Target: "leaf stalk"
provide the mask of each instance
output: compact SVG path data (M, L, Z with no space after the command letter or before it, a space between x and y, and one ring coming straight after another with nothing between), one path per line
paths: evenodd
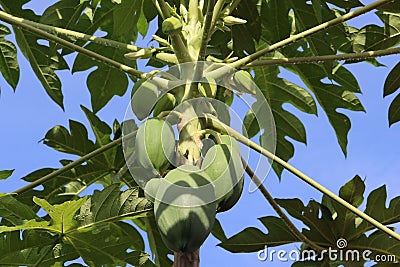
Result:
M366 221L370 223L379 229L383 231L392 237L400 241L400 234L398 234L381 223L352 205L328 189L317 182L313 179L294 167L271 152L252 141L230 127L217 119L211 115L205 114L205 118L209 120L213 127L219 130L226 132L240 142L263 155L280 165L293 174L322 193L326 195L352 212Z
M300 232L283 211L266 188L261 181L256 175L249 165L245 162L242 157L242 162L245 169L251 180L255 183L257 187L265 198L270 204L275 211L281 218L287 226L298 239L303 242L310 246L314 251L320 252L324 250L324 248L316 244L312 241L307 238L304 234Z

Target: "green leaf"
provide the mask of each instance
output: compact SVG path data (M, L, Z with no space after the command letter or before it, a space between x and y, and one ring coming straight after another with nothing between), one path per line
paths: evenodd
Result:
M289 20L289 15L290 5L288 1L274 0L269 1L262 1L261 12L263 14L261 17L262 26L262 31L263 39L268 38L269 43L274 43L286 38L290 36L291 30L291 24Z
M99 62L78 53L73 65L72 72L84 71L96 66L97 66L97 69L90 73L87 79L87 86L91 95L92 108L95 113L105 106L111 99L115 95L121 96L125 94L128 86L128 79L126 74L120 70L111 67L103 63ZM124 51L111 47L106 47L92 43L84 47L92 51L105 56L111 59L131 65L136 63L128 62L127 63L124 57Z
M0 70L3 76L10 86L15 90L19 81L20 71L17 59L17 50L15 46L12 42L6 40L4 37L12 33L11 32L8 27L0 24L0 52L1 50L0 57Z
M382 49L386 49L396 45L400 42L400 14L393 13L391 12L379 11L375 14L377 14L384 24L384 27L372 24L365 26L355 35L353 42L353 48L355 52L371 51L376 50Z
M87 118L88 119L96 140L95 146L97 147L101 147L111 142L111 135L112 131L110 127L103 121L102 121L93 113L85 107L81 105L81 108L84 112ZM113 160L115 159L116 155L117 149L110 149L103 154L105 160L107 164L111 168L118 168L113 165L114 164Z
M245 19L248 23L241 25L236 25L232 27L232 34L233 46L234 50L238 55L243 56L247 53L255 53L255 42L259 40L261 35L261 29L260 16L256 6L257 2L256 0L248 0L246 1L240 1L238 6L231 15L238 18Z
M388 113L389 119L389 125L391 125L399 121L400 121L400 95L397 95L395 99L394 99L390 105L389 110L389 115Z
M2 195L4 196L0 196L0 217L8 221L14 225L18 225L23 223L24 220L29 220L37 218L35 212L28 206L15 199L12 195Z
M51 233L57 237L53 240L53 245L45 250L28 251L37 253L31 259L23 254L6 254L7 262L30 262L35 259L40 266L47 266L46 261L50 260L48 254L53 257L53 263L64 259L55 259L59 253L71 260L81 256L87 264L94 266L102 266L107 263L116 266L130 264L136 266L154 266L149 259L148 255L142 252L144 248L144 242L137 230L130 225L121 221L145 216L151 209L151 204L147 199L138 197L138 187L121 192L118 185L105 188L103 191L95 191L94 195L90 198L85 197L78 200L69 201L56 205L52 205L45 200L34 197L34 201L50 215L41 221L33 219L29 220L18 226L0 226L0 234L8 236L14 232L22 230L26 233ZM0 246L7 246L2 241L0 237ZM63 252L61 248L65 248L68 250ZM49 245L45 242L42 246Z
M38 43L40 38L15 26L13 26L15 37L20 50L29 62L34 72L43 86L50 98L58 104L63 109L63 95L61 91L61 83L58 77L54 71L59 70L68 69L68 65L62 57L57 51L48 46L45 46ZM7 12L14 15L37 22L41 18L31 10L22 8L24 4L29 1L23 0L18 0L14 1L0 1L2 8Z
M290 243L297 241L297 238L292 234L290 230L283 221L279 218L271 216L267 216L259 219L268 230L267 234L254 227L250 227L245 229L239 233L229 238L218 245L227 250L234 253L251 252L256 252L263 249L267 245L268 247L272 247Z
M368 215L381 222L382 224L387 225L394 223L400 222L400 196L396 197L390 201L389 207L386 207L387 197L386 186L384 185L372 191L369 195L367 199L367 203L365 211ZM372 225L364 221L357 227L357 232L354 233L355 235L363 231L366 232L374 228Z
M120 192L118 185L112 185L101 191L96 190L91 198L88 199L82 207L78 216L77 219L81 221L81 227L85 227L87 225L92 225L98 223L122 220L121 218L128 219L132 214L132 217L143 216L143 214L149 212L152 208L152 203L143 197L139 197L139 188L137 187Z
M40 23L70 29L77 21L82 12L85 7L79 0L60 0L54 4L49 6L44 12L40 19Z
M70 120L69 125L70 130L68 131L65 127L61 126L56 126L47 132L43 141L46 145L53 148L58 151L79 156L83 156L92 151L96 148L95 144L90 140L88 138L88 133L84 125L76 121Z
M324 195L322 201L323 205L315 200L310 200L306 206L300 199L275 199L277 203L287 211L289 215L303 223L302 233L310 240L316 244L327 249L338 249L338 254L342 250L338 248L338 241L344 239L347 244L343 256L347 250L358 251L360 256L366 249L371 251L370 259L374 259L374 255L394 255L400 260L400 243L395 239L375 228L370 224L364 221L336 202ZM255 252L263 249L265 245L269 247L291 243L298 242L295 237L291 240L291 232L279 218L271 217L265 217L260 219L268 229L267 235L255 227L248 228L226 240L219 245L231 252ZM400 222L400 196L391 200L389 207L386 207L386 194L385 185L371 192L368 198L365 212L385 225L389 225ZM357 207L362 204L364 197L365 185L359 176L355 177L340 188L339 194L343 199ZM337 266L341 265L363 267L363 260L357 261L344 261L339 260L332 262L305 261L304 264L298 263L292 266ZM311 249L304 244L301 249Z
M243 133L246 133L247 137L250 138L254 137L260 130L260 127L257 120L255 115L253 111L250 108L246 114L244 119L243 122L243 130L242 128Z
M116 95L120 96L124 95L127 89L128 85L128 79L125 73L117 69L111 67L107 67L103 66L93 72L88 76L87 83L88 88L91 94L91 101L94 113L98 111L107 104L112 97Z
M120 40L127 41L136 41L138 34L139 28L142 35L145 36L147 32L148 27L148 23L143 13L142 8L142 4L144 0L123 0L113 11L113 35Z
M69 245L57 243L59 236L51 235L42 231L28 231L28 230L21 233L17 232L6 233L2 235L0 233L0 262L5 266L34 266L40 264L40 266L48 267L53 266L60 266L55 264L73 260L79 257L71 248Z
M92 112L81 105L82 110L84 111L96 139L95 143L88 139L88 132L84 125L78 122L70 120L69 125L69 130L62 126L56 126L50 130L49 130L44 139L45 144L61 152L82 156L86 155L94 150L102 147L113 141L111 137L112 132L111 127L101 120ZM114 171L122 167L125 162L123 152L121 146L116 146L89 160L89 162L95 164L100 169Z
M142 252L144 249L144 243L142 238L138 231L130 225L119 221L123 220L140 218L146 216L147 212L152 210L151 202L144 198L138 196L139 188L133 188L121 193L117 185L113 185L101 191L95 191L92 197L87 200L85 204L81 207L80 211L76 218L80 222L80 226L75 230L67 234L68 239L80 255L89 265L96 266L100 266L104 264L113 264L120 265L128 263L137 266L141 266L146 263L150 266L154 266L150 261L148 255ZM127 250L136 250L132 252L127 252Z
M287 161L294 155L294 147L285 137L289 137L300 142L306 143L306 134L304 126L296 116L282 108L285 103L290 103L302 111L312 114L316 114L317 112L313 97L303 88L284 79L278 77L279 71L278 67L268 67L255 68L255 81L269 104L275 121L277 143L276 154L283 159ZM276 164L272 164L275 170L279 174L283 171L282 167ZM269 131L264 131L265 135Z
M53 229L57 229L59 233L63 233L67 232L72 229L76 228L77 224L76 220L74 220L74 215L80 208L86 200L86 197L75 201L71 201L65 202L61 204L56 205L52 205L46 201L46 200L34 197L34 202L44 209L51 218L51 225Z
M33 189L21 195L16 196L17 199L36 210L38 209L36 204L31 200L34 196L42 198L53 204L65 202L77 197L84 189L96 182L98 182L110 175L110 170L102 168L101 166L90 163L84 165L78 166L71 170L59 175L56 179L52 179L42 184L43 189ZM55 171L57 169L45 168L33 172L22 178L24 180L28 182L33 182ZM63 165L70 163L72 161L62 161Z
M385 97L397 91L400 87L400 63L397 63L395 67L391 70L385 81L384 88L384 97Z
M219 220L217 219L216 218L213 227L212 232L211 232L214 237L223 242L227 240L229 238L227 238L222 226Z
M158 227L155 221L154 215L153 213L142 220L144 220L144 229L147 233L147 237L153 257L155 260L155 265L158 267L168 266L172 266L172 262L168 256L174 253L170 249L166 247L163 241L159 232Z
M0 180L4 180L11 176L13 174L14 170L3 170L1 171L0 172Z
M384 97L385 97L397 91L400 87L400 63L398 63L391 71L387 77L385 82L384 89ZM388 119L389 117L389 125L391 125L399 121L400 121L400 96L398 95L397 95L390 105L389 110Z
M68 201L61 204L55 205L49 204L46 200L35 197L34 196L33 201L41 207L47 212L51 219L50 221L38 221L34 219L27 221L23 224L15 226L10 227L6 226L0 226L0 233L22 230L46 230L58 234L64 234L78 225L74 218L75 213L76 213L86 200L86 197L75 201Z

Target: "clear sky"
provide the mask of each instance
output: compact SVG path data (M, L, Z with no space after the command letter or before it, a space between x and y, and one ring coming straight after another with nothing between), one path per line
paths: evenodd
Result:
M366 180L367 193L386 183L389 199L400 194L400 161L398 157L400 149L400 124L396 124L389 128L387 117L388 107L394 95L383 99L383 84L388 73L400 59L398 55L378 59L387 66L378 68L366 63L347 65L358 79L363 92L360 98L367 112L343 112L350 115L352 126L349 136L348 157L344 157L336 140L335 134L322 110L318 110L318 117L302 113L289 105L284 106L299 116L306 126L308 146L295 142L295 157L289 162L337 194L339 187L357 174ZM11 179L0 181L0 192L10 192L26 184L18 179L35 170L45 167L60 167L58 160L65 158L64 154L55 151L39 142L45 135L47 131L56 125L68 126L68 119L74 119L87 125L87 121L79 105L90 107L90 98L86 85L86 73L71 74L67 71L58 72L63 82L63 88L65 108L65 113L48 97L23 56L19 54L21 73L20 84L15 92L0 78L0 117L1 133L0 146L1 150L0 169L16 169ZM217 216L224 227L228 237L250 226L255 226L266 232L257 218L276 214L258 191L252 193L248 192L249 179L246 177L246 185L243 196L237 205L230 211ZM218 241L210 236L200 251L202 266L268 266L290 266L290 263L272 263L258 261L256 253L244 254L232 254L216 246ZM288 172L284 172L280 182L274 173L270 171L264 183L275 198L299 198L306 202L312 199L321 200L321 194ZM114 97L110 103L97 114L110 125L114 119L122 120L129 101L130 90L124 97ZM372 13L348 23L359 26L378 21ZM28 6L39 12L46 6L55 1L32 0ZM285 78L298 83L297 76L284 72ZM297 244L284 247L288 250L297 248ZM138 45L147 45L149 40L143 40ZM69 56L67 61L72 63L73 57ZM372 1L361 1L366 4Z

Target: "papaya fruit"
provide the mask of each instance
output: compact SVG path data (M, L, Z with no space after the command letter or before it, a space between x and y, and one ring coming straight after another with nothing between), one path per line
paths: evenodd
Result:
M152 109L156 103L158 96L158 89L155 83L149 80L141 80L135 83L134 92L132 96L131 102L132 110L138 119L142 120L146 118L150 115Z
M177 18L175 17L168 17L170 18L166 18L162 23L162 32L168 35L172 35L179 34L182 30L183 26L181 21Z
M212 230L215 220L216 212L215 193L214 188L210 182L211 178L197 167L190 165L183 165L170 171L162 180L155 199L154 206L154 211L156 223L163 241L168 248L175 252L181 252L188 253L196 251L204 242Z
M244 168L241 161L240 150L238 143L235 139L227 135L221 135L221 144L217 144L209 148L203 160L201 168L212 178L215 189L217 201L217 212L222 212L231 209L238 201L242 193L244 184Z
M155 175L165 170L168 166L175 152L175 137L173 129L169 123L161 119L155 118L151 118L144 122L138 129L135 141L135 154L137 163L142 167L148 170L153 171Z
M174 95L170 93L165 93L157 102L155 106L153 112L154 117L158 116L161 112L165 111L169 111L173 110L176 104L176 99Z

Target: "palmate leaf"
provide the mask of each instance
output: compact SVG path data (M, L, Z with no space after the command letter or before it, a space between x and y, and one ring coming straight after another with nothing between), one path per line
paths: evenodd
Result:
M227 250L234 253L251 252L256 252L263 249L267 245L270 247L282 245L294 242L298 242L297 238L293 234L283 221L279 218L271 216L260 218L259 219L268 230L268 233L266 234L257 228L251 227L245 229L239 233L229 238L218 245Z
M81 192L93 183L101 181L110 176L110 170L101 168L93 164L89 164L78 166L70 171L65 172L57 177L56 179L52 179L42 184L43 189L34 189L16 196L17 199L28 205L35 210L39 208L31 199L35 196L45 199L53 204L59 204L77 197ZM55 171L57 169L49 168L45 168L33 172L22 178L24 180L28 182L33 182ZM64 165L70 162L65 160L61 162Z
M310 90L314 93L316 99L328 116L329 120L335 131L341 148L346 154L347 140L347 135L351 125L348 117L343 114L337 112L337 108L344 108L349 110L360 111L364 110L360 102L354 93L359 93L360 89L357 81L350 71L337 63L323 63L319 64L304 64L284 66L299 76ZM306 144L306 131L301 121L293 114L284 109L283 104L290 103L300 110L312 114L317 114L315 100L308 91L295 84L278 77L279 71L277 67L258 67L254 69L256 82L263 92L271 107L275 120L277 132L277 141L276 154L287 161L294 155L294 147L285 137L289 137ZM269 16L261 16L262 32L261 40L257 45L258 50L268 45L289 37L294 31L299 32L310 28L318 24L318 20L324 19L324 21L337 17L341 13L330 10L326 4L317 2L310 5L305 1L292 1L266 1L261 3L261 13ZM275 53L275 57L307 57L317 55L335 54L339 50L353 53L351 44L353 36L346 24L340 24L321 33L315 34L306 39L286 47ZM252 119L253 114L249 113L245 119L245 125L252 135L256 135L258 127ZM280 175L283 168L274 164L274 169ZM355 1L347 4L354 5L360 4Z
M107 264L115 266L124 266L128 264L136 266L154 266L143 251L144 245L143 239L134 227L121 221L142 217L151 210L151 203L147 200L138 196L138 188L133 188L120 193L119 186L115 185L106 188L102 191L96 191L90 199L86 197L78 200L65 202L57 205L51 205L45 199L34 198L35 202L46 211L49 216L44 220L32 219L15 226L0 226L0 235L4 235L0 242L1 252L6 252L0 255L1 263L32 266L35 264L41 266L48 266L57 262L62 262L82 257L86 263L92 266L101 266ZM41 240L41 243L35 241L36 249L31 245L31 241L25 238L34 235L37 240ZM20 241L19 233L22 229L24 238ZM3 238L10 239L2 243Z
M394 255L400 260L400 243L388 235L378 230L370 234L374 227L359 218L349 211L324 195L322 204L312 199L306 206L300 199L276 199L279 205L283 207L291 216L303 222L306 227L302 228L302 233L313 242L325 248L338 249L337 241L343 239L348 243L344 251L357 249L361 253L366 250L373 252L369 257L373 260L375 255ZM267 234L256 228L248 228L222 242L220 246L232 252L255 252L263 249L265 245L269 247L296 242L296 238L289 240L291 232L280 219L273 217L265 217L260 219L268 230ZM368 197L365 212L382 223L388 225L400 222L400 196L391 200L389 207L385 207L386 197L386 191L384 186L370 193ZM340 188L339 195L348 202L357 207L363 203L365 187L364 183L358 175ZM341 260L329 263L308 262L309 266L362 266L362 261L354 262ZM294 266L307 266L297 262ZM303 245L303 249L310 249Z
M6 36L12 33L11 32L8 27L0 24L0 52L1 50L0 57L0 70L3 76L10 86L15 90L17 86L19 79L20 71L17 59L17 49L13 43L5 39L5 35Z
M120 40L131 41L135 41L140 31L141 36L145 36L147 32L149 26L149 22L147 20L143 11L143 5L146 0L124 0L114 9L113 14L114 20L113 22L114 26L113 31L113 35Z
M11 195L2 195L0 198L0 217L4 224L4 219L13 225L17 225L22 224L24 220L29 220L37 218L36 213L28 206L22 203L16 199Z
M142 224L142 230L146 231L147 237L155 264L158 267L168 266L172 266L172 260L167 256L173 255L173 253L170 249L166 247L163 241L159 232L158 227L155 221L154 213L149 213L149 216L143 218L139 218L139 222L136 220L135 222L137 225Z
M60 0L54 4L49 6L44 12L40 18L40 23L70 29L74 27L80 17L82 12L86 6L86 3L79 0Z
M45 267L50 266L60 266L55 264L73 260L79 257L70 245L64 244L58 244L58 237L42 231L26 230L21 233L18 231L4 233L0 234L0 262L2 266L38 266L38 264Z
M45 199L53 204L67 201L76 197L85 189L94 183L98 183L107 186L120 179L126 184L130 186L136 186L136 182L132 177L129 172L123 171L125 161L122 146L118 145L88 160L85 164L79 165L70 170L58 175L56 179L51 179L43 184L43 188L33 189L17 196L19 200L35 209L38 208L32 201L32 197L35 196ZM81 107L87 117L95 137L95 142L89 139L88 135L88 131L84 125L75 121L70 121L70 125L69 129L62 126L56 126L47 133L44 139L44 143L58 151L79 156L83 156L110 143L121 136L121 125L116 121L114 122L113 129L100 119L92 112L84 107ZM32 172L22 179L28 182L33 182L57 170L49 167ZM134 121L125 121L130 125L133 132L137 127ZM72 162L71 160L61 160L63 166Z
M360 29L358 33L355 36L352 43L354 51L357 52L369 51L382 49L386 49L399 44L400 40L400 13L396 13L381 11L376 12L376 14L381 20L384 24L383 27L373 24L367 25Z
M274 118L276 127L277 143L276 154L285 160L287 160L293 156L294 152L294 147L285 137L289 137L300 142L306 143L306 134L304 126L296 116L289 112L283 109L283 104L289 103L304 112L315 114L317 113L316 106L313 97L304 89L282 78L278 77L279 71L278 67L264 67L255 69L255 81L268 102L272 111ZM280 175L284 168L276 164L272 164L275 171ZM256 133L255 128L248 128L247 131L252 135ZM244 121L250 120L249 119L248 115ZM261 137L261 141L265 139Z
M90 73L87 79L87 85L91 95L91 100L93 111L96 112L103 108L111 99L115 95L121 96L125 94L128 86L128 78L126 74L120 70L118 70L102 63L95 61L83 55L79 54L76 58L71 72L85 71L93 67L97 67L97 69ZM93 43L86 46L86 48L120 62L125 62L124 52L119 49L111 47L106 47ZM132 65L131 61L126 63Z
M63 109L63 95L61 89L61 82L55 71L60 70L68 69L68 65L62 57L56 50L44 45L38 43L39 38L37 36L24 31L17 27L13 27L18 47L29 62L34 72L49 96L54 101ZM16 15L20 17L35 21L39 21L39 16L35 15L32 10L22 9L22 5L27 1L21 0L23 1L0 1L1 6L9 13Z
M330 123L335 130L339 145L345 154L347 153L347 135L351 126L350 119L343 114L337 112L338 107L354 111L364 111L363 107L354 93L359 93L361 92L357 81L352 73L337 63L327 62L320 64L305 64L292 66L288 66L287 69L297 74L315 95L319 103L326 113ZM306 56L336 54L338 48L334 49L334 47L344 47L347 40L346 24L340 24L324 32L316 34L306 39L309 48L302 46L303 52L299 52L291 47L286 48L284 54L289 57L294 56ZM316 25L317 21L312 6L309 5L302 1L291 1L293 5L297 30L302 31ZM325 20L332 19L339 15L330 10L326 6L322 6L322 13ZM329 38L333 32L336 39ZM329 80L323 83L324 78ZM343 38L338 38L341 34ZM334 41L334 45L329 44Z
M88 138L88 132L85 126L78 122L70 120L69 131L64 126L56 126L47 132L44 139L44 143L58 151L79 156L83 156L94 150L99 148L113 141L112 136L113 132L110 126L109 126L98 118L95 114L86 108L82 106L81 107L89 121L93 133L96 139L95 143ZM95 164L99 169L118 170L124 163L124 158L122 150L120 146L118 146L108 150L108 151L93 158L88 162ZM115 132L114 135L114 140L115 139Z

